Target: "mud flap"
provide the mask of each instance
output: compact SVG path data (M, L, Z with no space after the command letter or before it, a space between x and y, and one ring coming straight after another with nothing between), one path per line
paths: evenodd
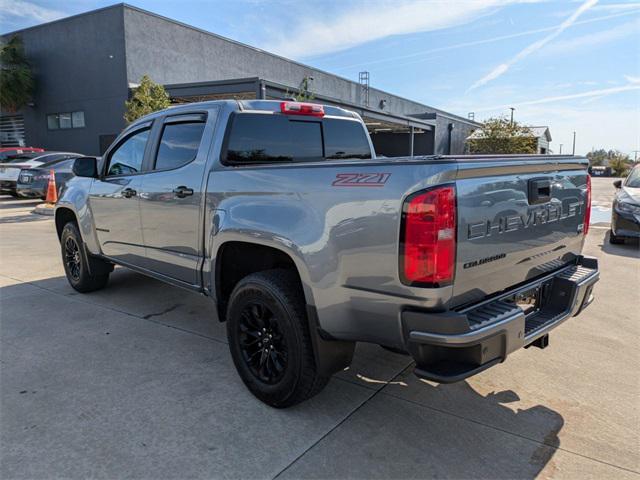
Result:
M319 374L326 376L330 376L348 367L351 363L353 358L355 347L355 342L329 339L327 334L320 329L317 314L316 308L310 305L306 305L307 316L309 323L309 329L313 346L316 365Z

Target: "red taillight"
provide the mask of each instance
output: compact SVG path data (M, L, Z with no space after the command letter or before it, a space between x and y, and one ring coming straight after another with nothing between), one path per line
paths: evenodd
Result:
M585 216L584 221L583 232L586 236L588 234L591 214L591 189L592 191L591 182L591 176L587 173L586 181L587 189L586 193L585 210Z
M403 283L427 286L442 286L453 282L455 267L456 239L456 208L455 187L450 185L436 188L416 194L408 198L403 207L403 219L401 245L401 271Z
M318 117L324 117L324 109L322 105L308 103L296 102L281 102L280 106L281 108L281 112L285 114L296 115L302 115Z

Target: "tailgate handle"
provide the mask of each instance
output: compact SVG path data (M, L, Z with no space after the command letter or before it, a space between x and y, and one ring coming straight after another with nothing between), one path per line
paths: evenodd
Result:
M549 202L551 198L551 181L547 178L535 178L528 181L528 196L529 204L532 205Z

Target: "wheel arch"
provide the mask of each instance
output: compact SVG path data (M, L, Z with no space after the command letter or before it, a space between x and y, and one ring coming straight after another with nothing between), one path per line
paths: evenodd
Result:
M74 222L77 224L79 223L77 217L75 213L72 209L65 207L58 207L55 212L55 221L56 231L59 241L61 238L63 229L66 224L70 222ZM80 232L81 236L82 234L81 230Z
M292 271L298 279L305 303L309 331L313 347L314 358L319 372L325 375L331 375L349 366L353 358L356 343L352 341L343 341L334 339L320 328L317 312L313 301L311 288L308 279L304 276L307 272L298 265L290 253L274 246L239 240L222 243L217 251L214 271L215 279L216 301L219 321L225 321L228 299L236 284L243 278L252 273L278 268L285 268Z
M234 287L241 279L252 273L279 268L290 270L295 274L298 280L307 305L313 305L312 294L303 276L305 272L300 269L290 252L276 246L250 241L246 239L230 239L219 245L215 257L215 265L213 269L215 294L220 322L225 320L227 302Z

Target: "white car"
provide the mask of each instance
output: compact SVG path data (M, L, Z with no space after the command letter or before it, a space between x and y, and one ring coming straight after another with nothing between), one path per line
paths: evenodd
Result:
M19 175L22 169L34 168L51 161L82 156L81 154L66 152L35 152L33 153L25 153L12 156L0 163L0 194L9 194L17 198L16 186Z

